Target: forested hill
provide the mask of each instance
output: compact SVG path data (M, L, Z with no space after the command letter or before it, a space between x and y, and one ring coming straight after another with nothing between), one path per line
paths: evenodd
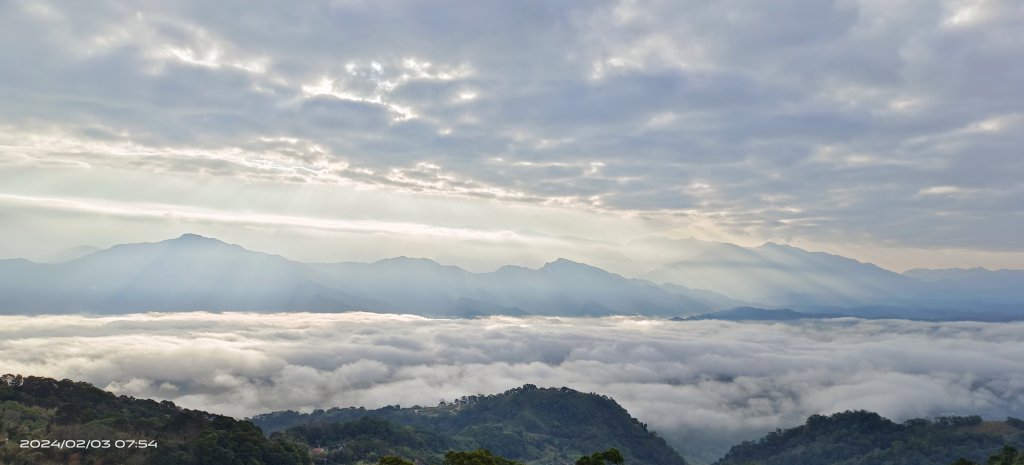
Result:
M268 432L281 431L281 436L304 441L312 446L325 446L329 449L351 451L363 445L344 441L357 435L366 440L359 444L392 442L398 455L416 456L427 461L448 448L461 449L486 448L498 455L529 464L557 464L572 463L581 455L611 447L619 449L629 465L686 465L683 457L613 400L605 396L583 393L567 388L538 388L531 384L495 395L466 397L434 407L403 408L394 406L373 410L358 408L337 408L305 414L281 412L256 416L252 421ZM331 459L340 463L355 463L357 457L335 455ZM363 460L372 460L373 455L368 455Z
M826 417L818 415L810 417L804 425L786 430L778 430L755 442L748 442L735 446L717 465L949 465L962 457L983 464L990 455L1007 445L1019 448L1024 445L1024 421L1010 418L1003 422L985 422L979 417L943 417L931 421L917 419L898 424L873 413L861 411L850 411Z
M0 441L0 464L9 465L81 464L154 465L298 465L311 463L305 447L266 438L253 423L201 411L184 409L168 401L160 402L111 394L86 383L37 377L3 375L0 379ZM93 440L90 448L66 447L66 440ZM29 444L31 448L22 448L22 440L37 440L42 442ZM57 441L61 446L43 447L42 441Z
M565 465L594 451L618 449L628 465L686 465L685 459L609 397L561 388L538 388L530 384L495 395L466 397L432 407L338 408L306 414L282 412L257 416L252 422L179 407L168 401L160 402L111 394L85 383L45 378L0 375L0 465L88 464L93 465L309 465L313 458L335 464L369 464L401 457L419 464L451 464L452 451L474 451L461 454L494 454L528 465ZM1012 418L1002 421L984 421L979 417L945 417L896 423L870 412L850 411L829 416L814 415L802 426L773 432L760 440L736 445L715 465L942 465L982 463L1019 464L1017 450L1024 449L1024 421ZM66 440L82 440L108 444L89 448L67 446ZM55 441L65 447L23 446L23 440ZM1004 460L992 462L988 457L1001 453ZM268 439L257 425L272 433Z

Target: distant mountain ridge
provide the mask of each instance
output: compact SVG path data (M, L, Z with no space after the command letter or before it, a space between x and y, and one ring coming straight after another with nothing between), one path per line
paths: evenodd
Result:
M1003 320L1024 318L1024 270L912 270L899 274L871 264L828 253L806 251L799 248L770 242L757 247L747 248L725 243L689 241L684 243L690 249L683 259L665 265L640 277L654 282L683 284L692 288L703 289L768 308L788 308L805 313L836 313L854 316L930 319L962 319Z
M961 269L954 268L938 270L914 269L906 271L902 275L929 283L926 287L942 296L964 300L996 302L1006 304L1019 304L1024 301L1024 270L990 270L983 268Z
M788 309L766 309L751 307L735 307L737 308L728 309L710 313L681 318L676 318L673 320L682 321L716 320L735 321L791 321L805 319L817 319L840 318L844 316L838 314L806 313L798 312Z
M35 261L42 263L61 263L77 259L104 249L99 247L87 245L82 245L61 250L42 259Z
M799 304L841 306L861 305L870 302L899 302L913 297L912 287L914 280L871 264L820 252L808 252L795 247L771 243L752 248L746 248L729 244L715 243L703 246L702 250L689 258L668 264L641 277L656 282L684 283L689 286L721 293L739 299L771 306Z
M40 264L22 260L0 260L0 294L5 296L0 313L120 313L146 311L299 311L332 312L355 310L410 313L427 316L535 315L598 316L621 314L664 316L699 313L718 308L711 300L728 301L727 297L678 288L670 291L646 281L629 279L583 264L559 258L537 270L509 266L490 273L472 273L457 267L441 265L431 260L401 257L370 263L305 264L193 234L161 242L120 245L60 264Z
M59 263L43 264L20 259L0 260L0 313L125 313L149 311L244 311L267 312L294 311L337 312L357 310L414 314L430 317L472 317L492 315L598 316L635 315L670 318L704 314L739 307L785 308L804 314L826 314L876 318L1011 320L1024 318L1024 270L913 270L900 274L848 258L771 243L752 248L705 241L669 241L664 245L687 247L678 260L633 280L589 265L560 258L535 269L507 265L489 273L475 273L422 258L397 257L370 263L302 263L193 234L154 243L122 244Z

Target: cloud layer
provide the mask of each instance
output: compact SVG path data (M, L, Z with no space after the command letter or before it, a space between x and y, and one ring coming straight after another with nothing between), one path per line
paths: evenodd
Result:
M789 0L768 6L738 2L622 1L590 2L457 2L443 8L416 2L174 2L90 2L89 6L45 1L6 1L0 8L0 61L18 64L0 69L0 177L10 195L69 195L129 201L138 193L126 181L107 182L127 174L147 181L198 176L202 184L228 182L317 185L583 209L637 216L664 223L667 231L765 240L867 243L875 246L1020 251L1024 168L1018 153L1024 137L1024 95L1018 89L1024 66L1024 8L1015 0L834 0ZM212 208L209 198L229 197L231 187L182 207ZM164 204L190 190L159 186ZM14 188L17 178L40 188Z
M993 418L1024 415L1024 323L935 323L900 321L829 320L790 324L662 321L622 317L597 319L493 318L474 320L433 320L410 316L361 313L267 315L187 313L92 317L72 316L0 317L0 371L84 380L121 394L172 400L184 406L239 416L286 409L307 410L337 406L431 405L468 394L500 392L525 383L578 389L612 396L637 417L668 437L713 436L744 437L802 422L810 414L865 408L895 419L950 414L980 414Z

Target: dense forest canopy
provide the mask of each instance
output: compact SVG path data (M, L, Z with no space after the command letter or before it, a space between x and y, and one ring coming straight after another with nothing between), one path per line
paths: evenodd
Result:
M1004 446L1000 452L989 457L985 464L986 465L1024 465L1024 453L1019 453L1015 448L1008 446ZM964 458L961 458L951 465L978 465L980 464Z
M0 465L58 464L199 465L303 465L322 462L337 465L549 465L686 465L683 457L610 398L563 388L539 388L530 384L495 395L465 397L433 407L340 408L306 414L283 412L259 416L254 421L273 431L268 439L255 423L179 407L172 403L114 395L82 382L6 374L0 378L0 458ZM774 431L761 439L736 445L716 465L1024 465L1024 420L986 421L977 416L941 417L929 420L917 419L897 423L867 411L848 411L829 416L813 415L802 426ZM42 447L43 441L61 444L66 440L117 442L117 446ZM32 447L22 447L24 441L32 441Z
M485 449L501 456L526 463L558 465L570 463L590 451L616 448L628 463L640 465L686 465L683 457L658 436L609 397L579 392L568 388L540 388L530 384L494 395L465 397L433 407L401 407L396 405L373 410L358 408L339 408L305 414L281 412L253 417L253 421L276 438L304 443L321 448L329 460L339 463L356 463L360 461L376 461L380 454L401 456L427 463L437 463L448 449Z
M961 458L982 462L994 451L1006 445L1024 446L1024 422L1011 418L1004 422L985 422L978 416L958 417L941 417L933 420L915 419L899 424L871 412L859 411L848 411L829 416L813 415L802 426L773 432L757 441L750 441L736 446L716 465L879 465L947 465Z
M265 438L260 429L250 422L196 410L183 409L168 401L160 402L111 394L86 383L29 376L5 375L0 378L0 435L7 439L0 446L0 465L36 465L78 463L86 464L153 465L302 465L311 463L304 446ZM109 441L109 445L101 442L99 448L69 448L43 447L41 442L37 447L21 448L22 440L54 441L73 440Z

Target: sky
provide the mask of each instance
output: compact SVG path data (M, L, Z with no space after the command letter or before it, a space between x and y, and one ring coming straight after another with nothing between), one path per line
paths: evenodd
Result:
M221 1L58 2L6 0L0 8L0 257L45 258L68 247L162 240L190 231L305 261L371 260L398 255L428 257L482 272L506 264L534 266L562 257L628 271L630 244L652 238L697 238L749 245L772 241L841 254L899 271L915 267L1024 268L1024 9L1018 0L785 0L776 2L616 1L461 1L445 3L341 0L330 2Z
M86 381L104 389L141 398L169 399L183 406L239 417L287 409L306 411L339 406L433 405L467 395L499 393L528 382L543 387L567 387L611 396L632 414L689 455L700 445L715 444L704 458L712 458L740 440L756 438L776 428L802 425L809 415L867 408L895 421L943 415L980 415L992 420L1024 416L1024 323L934 322L899 320L805 320L800 323L753 323L651 320L632 317L585 318L499 317L451 320L365 313L318 314L152 313L98 317L68 315L0 316L0 357L7 371Z

